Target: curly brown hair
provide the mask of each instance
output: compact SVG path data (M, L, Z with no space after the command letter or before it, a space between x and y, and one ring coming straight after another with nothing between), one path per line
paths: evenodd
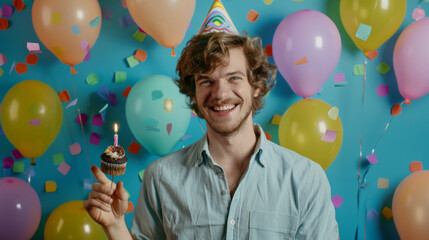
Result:
M277 67L267 61L267 57L262 45L260 38L250 38L248 34L245 36L236 35L223 32L215 32L202 35L197 35L189 40L180 57L177 64L176 71L179 77L176 81L181 93L187 95L187 104L192 109L200 116L197 106L192 99L195 98L195 75L202 73L210 73L216 69L219 65L227 65L229 60L229 48L242 47L247 63L247 77L251 86L260 91L259 95L255 97L252 106L252 113L254 114L263 107L264 100L263 97L275 84L275 78L277 71Z

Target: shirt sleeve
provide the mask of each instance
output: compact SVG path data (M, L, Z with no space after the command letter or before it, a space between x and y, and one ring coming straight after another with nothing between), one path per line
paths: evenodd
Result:
M309 170L306 174L308 179L305 183L305 188L307 188L307 194L303 203L301 203L300 210L300 224L297 231L296 239L316 240L320 239L327 240L339 240L339 234L338 225L335 216L335 211L331 199L331 192L329 183L325 173L319 165L315 164L310 164Z
M143 177L143 181L132 221L131 232L133 239L166 239L165 233L163 227L163 222L161 204L158 191L157 184L159 175L158 174L159 171L157 165L152 164L146 169Z

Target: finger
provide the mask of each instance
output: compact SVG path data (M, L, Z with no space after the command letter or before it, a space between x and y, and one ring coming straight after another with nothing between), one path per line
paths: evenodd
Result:
M89 195L89 199L95 199L100 201L106 204L111 204L113 201L113 199L109 196L105 194L99 193L101 192L92 191Z
M119 181L116 186L116 191L117 195L120 200L127 201L128 199L128 195L126 191L125 190L124 185L123 187L124 183L121 181Z
M111 212L111 208L110 205L107 205L95 199L88 199L83 202L84 207L88 212L92 210L92 208L97 208L103 211L107 212Z
M100 183L95 183L93 184L92 185L92 190L98 192L105 194L109 196L111 196L112 195L114 190L116 186L110 187L110 184L106 185L104 185Z
M100 183L105 184L110 184L111 182L105 175L97 166L93 165L91 166L91 170L95 177Z

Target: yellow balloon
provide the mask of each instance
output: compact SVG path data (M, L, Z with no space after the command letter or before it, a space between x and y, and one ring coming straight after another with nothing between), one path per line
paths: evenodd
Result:
M12 87L6 94L3 99L1 110L1 124L4 132L9 141L19 150L24 157L33 159L41 156L53 142L57 135L61 127L63 115L62 114L62 106L56 92L48 85L42 82L34 80L27 80L19 83Z
M336 157L341 147L342 143L343 133L342 124L337 111L324 101L316 99L304 99L295 103L286 110L281 119L279 126L279 141L281 146L292 150L312 160L320 165L325 170L329 167ZM333 142L322 140L327 130L336 131L336 137L332 138ZM330 118L330 114L332 118L337 117L335 120Z
M44 239L47 240L67 239L72 240L107 240L107 237L101 226L92 219L83 207L83 201L76 200L74 201L70 201L63 204L56 208L50 215L46 222L44 232Z
M366 51L376 50L396 32L400 26L404 18L406 11L406 0L341 0L340 5L340 16L344 27L348 34L359 49ZM356 36L356 34L361 24L361 23L372 27L368 38L364 40Z

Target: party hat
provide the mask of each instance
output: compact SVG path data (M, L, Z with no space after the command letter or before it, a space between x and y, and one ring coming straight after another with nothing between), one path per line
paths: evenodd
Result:
M237 30L227 12L225 8L220 0L214 0L214 1L203 23L198 32L198 34L203 34L213 32L227 32L233 34L239 35Z

